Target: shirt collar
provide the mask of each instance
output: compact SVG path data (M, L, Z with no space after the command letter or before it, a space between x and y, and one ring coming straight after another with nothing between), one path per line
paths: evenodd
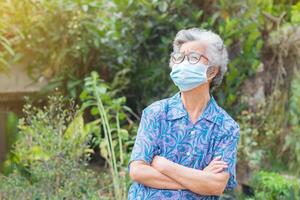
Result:
M181 95L180 91L175 94L175 95L170 98L169 97L168 106L167 119L170 120L178 119L184 116L188 116L188 114L183 104L181 99ZM211 93L210 96L211 97L206 106L204 111L203 112L199 117L197 121L198 121L202 118L204 118L210 121L219 125L221 124L221 119L218 108L219 108L217 103Z

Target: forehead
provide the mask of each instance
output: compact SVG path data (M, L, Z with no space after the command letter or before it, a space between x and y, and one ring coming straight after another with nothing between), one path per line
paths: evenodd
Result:
M203 53L205 49L205 44L204 46L203 42L199 41L187 41L189 42L185 42L180 48L180 52L186 53L191 52L196 52Z

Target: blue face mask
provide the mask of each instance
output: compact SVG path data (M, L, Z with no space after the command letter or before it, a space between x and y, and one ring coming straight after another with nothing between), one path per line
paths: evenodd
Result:
M172 71L170 72L170 76L173 81L178 88L182 91L187 91L195 88L200 85L205 83L208 81L206 72L207 74L208 65L206 65L202 63L191 64L186 60L184 60L184 61L178 64L174 64L172 67Z

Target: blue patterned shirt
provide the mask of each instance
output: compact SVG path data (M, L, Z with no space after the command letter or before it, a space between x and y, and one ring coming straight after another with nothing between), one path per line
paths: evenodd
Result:
M149 105L143 110L141 119L132 152L128 165L128 171L130 170L129 166L131 161L136 160L142 160L151 165L152 160L155 155L160 155L176 163L192 168L203 170L216 156L221 155L223 161L228 162L228 168L223 169L231 174L225 189L226 190L234 189L237 185L236 174L236 165L237 149L240 133L240 128L238 124L225 110L218 106L213 96L210 94L210 98L203 112L195 123L192 123L181 99L181 93L177 92L174 96L157 101ZM128 200L158 200L162 199L179 200L201 200L205 199L209 200L221 198L218 196L206 196L197 194L187 189L177 190L151 188L137 182L133 182L128 191Z

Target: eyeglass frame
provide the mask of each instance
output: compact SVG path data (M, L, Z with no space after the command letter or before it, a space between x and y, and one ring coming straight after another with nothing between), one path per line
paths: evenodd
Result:
M174 64L178 64L184 61L186 56L187 58L187 59L190 64L194 64L198 63L201 59L201 57L205 58L209 63L211 61L205 56L204 55L197 52L190 52L187 54L186 54L179 52L174 52L170 54L171 58L171 60ZM198 56L198 61L194 63L190 62L190 57L189 55L191 54L197 54ZM180 62L174 62L175 58L174 60L174 56L175 54L179 54L183 55L183 57Z

